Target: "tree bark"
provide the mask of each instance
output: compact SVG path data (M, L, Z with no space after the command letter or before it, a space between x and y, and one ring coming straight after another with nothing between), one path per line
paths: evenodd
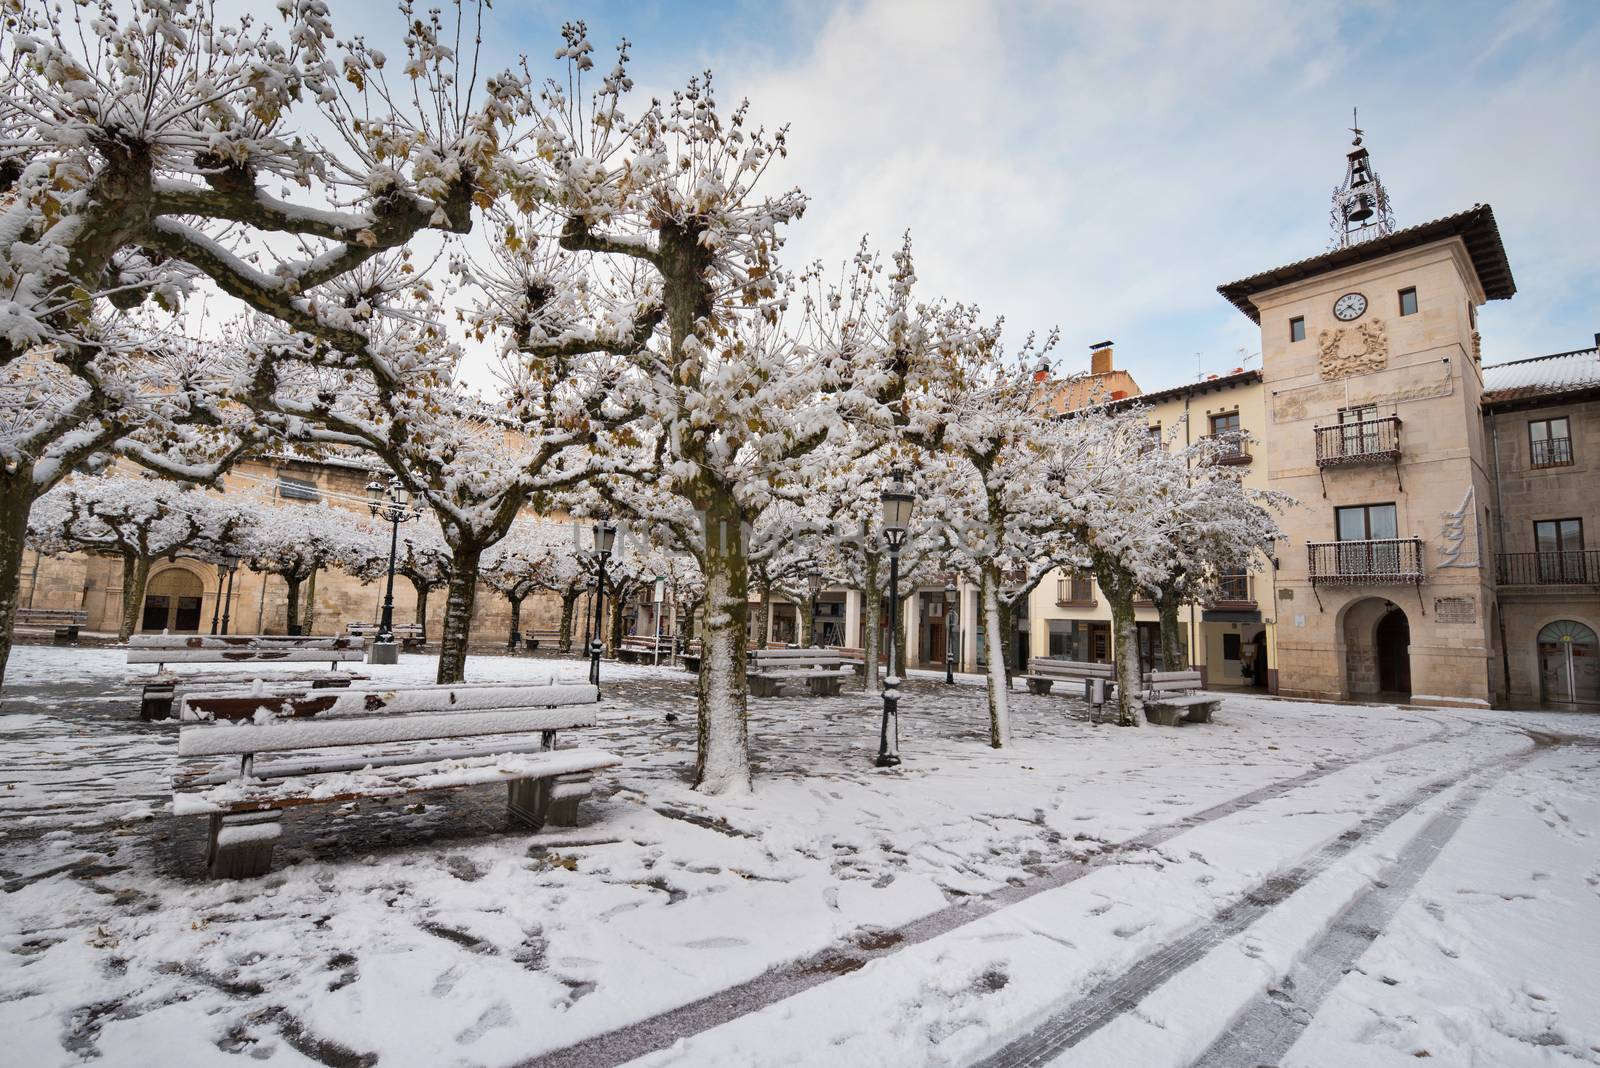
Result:
M1132 578L1113 564L1103 563L1096 566L1096 577L1108 601L1112 616L1113 656L1117 678L1116 697L1118 726L1139 726L1143 724L1142 699L1142 667L1139 660L1136 616L1133 604L1135 585Z
M1188 667L1180 638L1179 604L1176 594L1167 593L1158 598L1160 639L1162 656L1162 671L1180 671Z
M893 638L895 653L895 662L899 676L903 681L908 677L909 659L909 642L907 636L907 625L909 621L910 609L915 600L914 583L906 582L914 588L909 592L900 594L900 602L896 607L898 617Z
M283 577L287 586L287 600L286 629L289 634L293 634L297 632L299 625L299 599L300 589L304 579L298 574L284 574Z
M512 646L520 630L520 610L524 597L520 596L515 597L508 595L507 599L510 607L510 621L508 637L508 647Z
M811 602L806 598L800 598L794 602L796 611L797 625L797 644L802 648L810 648L813 644L813 635L814 621L811 616Z
M751 771L749 762L746 658L748 577L741 518L730 486L712 481L707 493L704 536L705 618L699 678L698 713L698 752L693 787L708 794L740 794L751 790Z
M996 640L996 635L1003 635L1004 617L1000 601L1000 574L998 568L991 564L983 567L980 587L987 638L985 653L987 663L986 682L991 734L991 747L999 749L1010 744L1009 704L1009 685L1005 660L1005 639Z
M882 609L878 567L881 555L867 552L864 556L865 566L865 576L862 590L864 629L865 690L869 693L881 692L880 669L880 625Z
M573 628L576 601L580 595L578 590L562 591L561 598L561 612L558 637L558 652L564 655L571 653Z
M150 559L134 553L123 553L123 583L121 620L119 626L119 641L126 643L138 628L152 564Z
M314 634L316 582L319 569L313 567L306 584L306 590L300 623L300 633L307 635Z
M759 649L764 648L767 642L770 629L772 590L770 583L763 583L758 587L759 593L759 600L754 631L755 648Z
M19 480L6 479L0 486L4 486L4 492L0 494L0 684L4 681L5 668L13 642L15 615L19 599L23 556L26 543L28 517L33 501L30 488L6 484Z
M610 592L610 622L609 633L611 645L609 654L615 657L624 636L626 597L632 594L615 585Z
M432 585L424 583L411 579L412 584L416 593L416 605L415 620L425 636L427 629L427 605Z
M443 623L436 681L440 685L464 682L464 671L482 547L460 545L453 548L446 606Z

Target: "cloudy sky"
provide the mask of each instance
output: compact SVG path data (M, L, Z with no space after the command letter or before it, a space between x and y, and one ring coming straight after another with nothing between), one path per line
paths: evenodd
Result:
M1107 338L1147 390L1230 369L1260 348L1255 327L1214 292L1216 285L1319 252L1327 246L1329 193L1342 177L1353 105L1402 227L1486 202L1494 206L1520 292L1512 301L1492 303L1481 317L1490 363L1590 345L1600 322L1600 4L1591 0L1287 3L1273 1L940 3L909 0L536 3L497 0L487 37L491 62L521 51L551 73L560 22L585 17L602 66L618 37L631 39L640 91L663 94L700 69L714 69L725 105L747 96L758 121L790 125L791 156L771 186L800 185L812 203L790 234L789 260L841 260L864 232L885 250L911 230L924 292L976 303L1006 318L1011 335L1061 328L1060 367L1086 368L1088 344Z

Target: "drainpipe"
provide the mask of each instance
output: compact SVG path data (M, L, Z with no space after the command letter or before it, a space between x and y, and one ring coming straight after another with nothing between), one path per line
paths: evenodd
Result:
M1195 664L1198 640L1195 607L1191 600L1189 607L1189 643L1188 658L1192 668ZM1184 396L1185 419L1184 420L1186 449L1191 443L1190 406L1190 395L1186 392ZM1202 682L1209 681L1209 656L1204 666ZM1192 466L1192 457L1186 460L1186 467Z
M1497 413L1491 410L1490 417L1491 442L1496 521L1496 553L1504 552L1504 518L1501 489L1497 424ZM1511 686L1509 652L1504 614L1498 607L1498 571L1497 567L1494 573L1496 593L1496 615L1500 641L1505 700L1509 705Z

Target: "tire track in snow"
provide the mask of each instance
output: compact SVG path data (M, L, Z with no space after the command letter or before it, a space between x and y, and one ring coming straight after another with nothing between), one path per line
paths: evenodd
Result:
M1460 722L1420 716L1440 728L1432 734L1359 757L1331 758L1299 775L1264 786L1146 832L1081 860L1068 861L1035 878L955 903L901 927L859 932L851 943L834 946L692 1002L626 1026L531 1058L520 1068L611 1068L765 1007L916 944L924 942L1035 895L1071 883L1097 869L1121 862L1122 855L1149 851L1190 830L1305 787L1333 773L1444 740L1457 732Z
M1375 883L1359 895L1283 979L1256 997L1223 1036L1196 1061L1193 1068L1246 1068L1279 1063L1311 1021L1324 1001L1367 949L1380 937L1400 908L1488 790L1512 769L1508 768L1492 779L1486 777L1466 787L1462 794L1431 819ZM1540 748L1525 757L1530 760L1554 744L1595 744L1585 740L1559 740L1530 731Z
M1156 988L1253 924L1370 837L1390 825L1425 800L1468 778L1480 778L1469 793L1473 803L1490 782L1503 777L1513 766L1531 758L1537 750L1509 754L1427 784L1377 810L1291 869L1267 877L1189 934L1164 945L1056 1011L1033 1030L976 1063L971 1068L1033 1068L1047 1064L1113 1020L1133 1010ZM1224 1061L1217 1064L1272 1063L1268 1061ZM1418 846L1415 842L1404 854L1408 858ZM1426 856L1430 863L1437 850ZM1420 832L1417 844L1428 833Z

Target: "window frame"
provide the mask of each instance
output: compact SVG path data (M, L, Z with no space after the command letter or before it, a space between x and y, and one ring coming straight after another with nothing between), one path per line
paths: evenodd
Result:
M1575 462L1571 429L1571 416L1560 415L1528 420L1527 428L1529 451L1529 463L1531 468L1544 468L1570 466ZM1556 423L1563 424L1564 433L1558 436L1553 431ZM1536 426L1544 429L1544 437L1535 436ZM1546 456L1540 458L1539 453L1541 445L1545 446ZM1556 446L1555 442L1565 442L1564 450Z
M322 490L314 480L303 479L279 473L276 477L276 496L281 499L315 502L322 501Z
M1291 344L1306 340L1305 316L1296 316L1289 319L1289 340Z
M1416 287L1412 286L1398 290L1398 309L1400 317L1408 317L1419 313L1420 307L1418 295ZM1406 311L1406 299L1409 295L1411 302L1411 311Z
M1334 507L1335 541L1348 541L1400 540L1397 503L1392 501ZM1383 538L1374 537L1372 533L1372 509L1388 508L1394 510L1394 534ZM1343 512L1353 512L1358 510L1363 512L1364 537L1348 539L1342 538L1340 517Z

